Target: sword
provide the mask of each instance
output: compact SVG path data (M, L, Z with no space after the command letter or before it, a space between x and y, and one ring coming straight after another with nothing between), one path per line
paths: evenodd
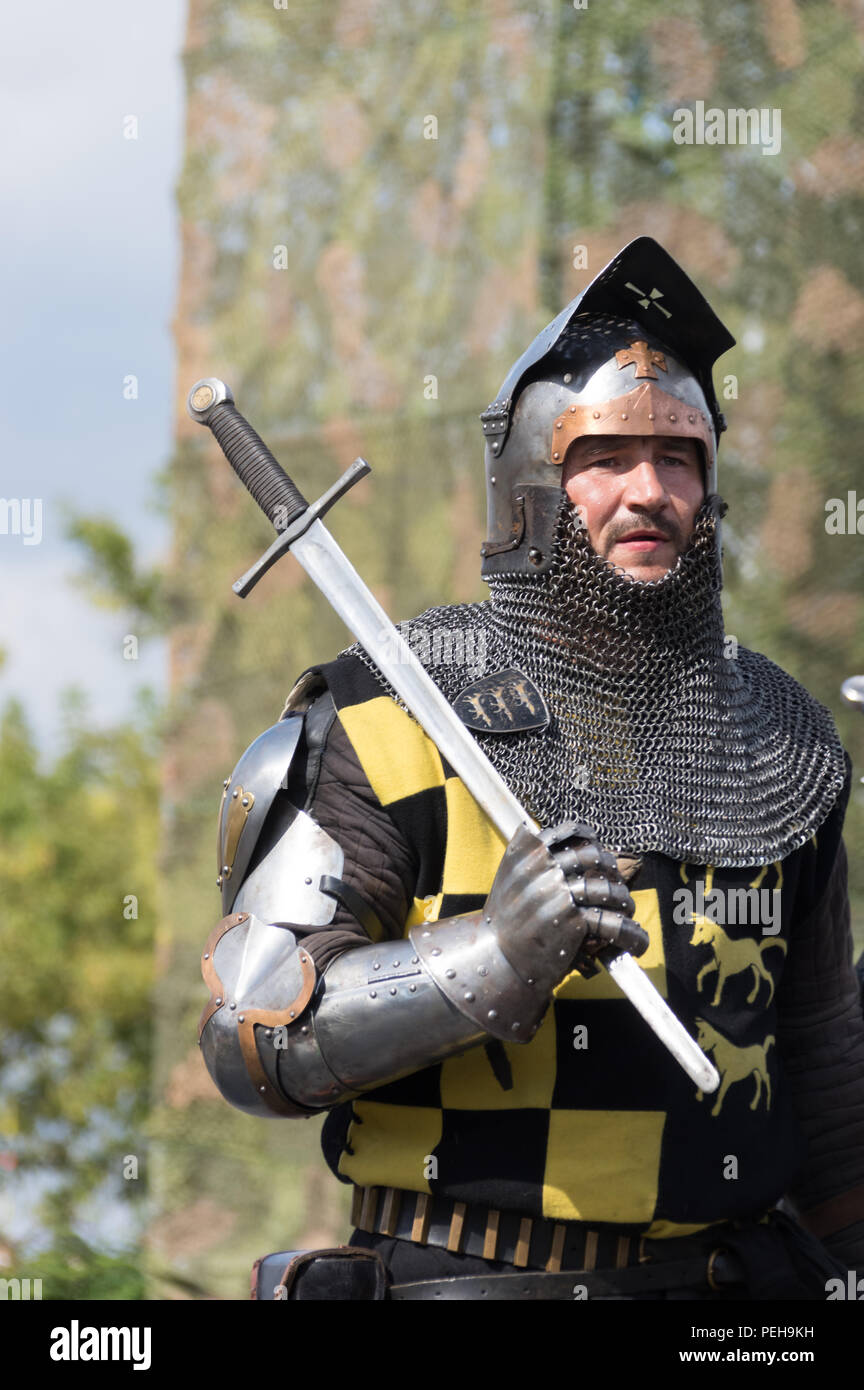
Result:
M539 827L519 803L319 518L352 486L371 471L367 461L357 458L337 482L310 506L250 424L236 410L229 387L214 377L198 381L188 394L187 409L192 419L211 429L229 463L278 531L275 541L232 587L237 596L245 597L264 574L289 549L375 663L499 831L509 841L521 824L535 832ZM718 1088L720 1076L631 955L608 946L596 956L662 1042L704 1094Z

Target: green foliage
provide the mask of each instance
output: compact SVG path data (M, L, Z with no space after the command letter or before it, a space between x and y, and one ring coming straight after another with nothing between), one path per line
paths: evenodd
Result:
M95 1248L77 1236L68 1235L58 1238L52 1249L40 1253L4 1272L3 1277L42 1280L42 1301L131 1301L147 1297L145 1277L141 1262L127 1256L110 1255Z
M167 602L164 571L157 569L142 571L136 566L132 541L118 526L110 520L79 516L71 520L67 528L68 538L81 546L87 563L81 580L94 601L105 607L126 610L152 627L163 627L167 619Z
M52 766L43 769L21 705L10 701L0 715L0 888L4 905L0 926L4 979L0 1011L0 1149L18 1163L5 1185L30 1205L33 1181L43 1181L44 1190L35 1208L33 1238L44 1243L45 1230L62 1241L94 1202L115 1204L129 1239L146 1181L123 1181L123 1157L135 1154L145 1170L145 1135L151 1056L149 993L152 985L159 829L157 723L152 701L144 697L133 724L106 732L91 731L73 702L68 710L65 746Z

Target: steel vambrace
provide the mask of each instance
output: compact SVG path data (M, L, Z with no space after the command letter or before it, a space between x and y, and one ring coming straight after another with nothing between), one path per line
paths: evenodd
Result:
M198 1030L207 1068L226 1100L250 1114L307 1115L425 1068L491 1039L527 1043L537 1030L556 984L568 974L589 929L605 940L620 939L626 924L634 950L648 938L624 916L632 902L624 887L602 878L583 880L582 907L575 903L568 877L540 836L519 830L506 851L484 910L411 929L409 937L345 951L319 977L311 958L288 928L265 923L248 913L236 913L220 922L206 945L201 968L212 993ZM553 842L572 846L572 833Z
M238 913L222 920L206 945L201 967L212 992L199 1024L199 1040L210 1075L225 1098L238 1108L255 1115L306 1115L421 1069L488 1039L486 1031L447 1000L408 938L347 950L319 976L311 958L289 929L264 923L250 914ZM433 931L447 939L462 919L436 925ZM255 978L245 967L254 956L268 964Z

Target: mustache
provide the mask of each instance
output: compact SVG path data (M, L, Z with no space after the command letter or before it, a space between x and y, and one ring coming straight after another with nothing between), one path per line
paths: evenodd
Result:
M636 516L616 522L614 526L609 532L607 538L607 544L613 544L626 535L635 531L644 530L656 531L667 539L676 542L680 541L680 529L676 522L666 519L641 516Z

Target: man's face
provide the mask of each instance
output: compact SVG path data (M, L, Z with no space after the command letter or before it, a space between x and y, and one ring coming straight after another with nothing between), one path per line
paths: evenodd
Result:
M563 466L562 484L570 501L579 508L590 541L597 554L641 581L655 581L673 568L691 537L694 521L705 494L701 446L694 440L680 436L585 436L572 443Z

